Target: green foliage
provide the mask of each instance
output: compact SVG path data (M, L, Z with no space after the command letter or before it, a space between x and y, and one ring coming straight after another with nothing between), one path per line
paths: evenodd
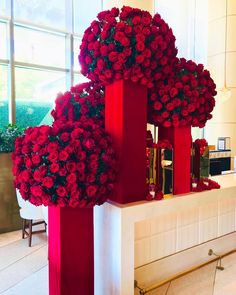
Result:
M16 138L24 134L24 129L22 128L20 128L16 125L9 124L9 125L5 127L0 129L0 152L11 152L14 150L14 146Z

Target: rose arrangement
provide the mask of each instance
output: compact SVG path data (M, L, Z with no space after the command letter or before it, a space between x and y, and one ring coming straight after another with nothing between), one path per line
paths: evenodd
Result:
M197 192L206 191L204 190L219 189L220 187L220 185L216 182L208 178L201 178L200 180L194 179L192 179L192 191Z
M66 92L63 94L59 94L55 102L55 109L50 113L53 117L56 124L62 124L68 121L87 121L93 118L93 122L100 126L104 127L104 88L96 83L91 82L87 82L71 87L71 90Z
M208 145L208 141L207 143L206 139L202 138L204 139L196 139L194 142L195 145L199 147L200 152L200 156L202 156L204 153L205 149Z
M209 71L205 70L204 69L202 64L197 64L192 61L188 61L182 57L176 64L172 75L171 75L165 80L157 81L154 87L150 89L148 100L148 122L157 126L169 127L174 126L173 127L190 125L194 127L204 127L207 120L211 119L212 117L211 113L215 105L216 86L210 75Z
M148 184L148 192L146 198L146 200L150 201L153 200L159 200L163 199L164 194L163 193L161 190L161 187L158 185L152 184Z
M19 190L23 198L35 205L50 205L80 207L89 207L102 204L112 192L116 171L116 164L114 152L111 139L103 129L93 123L69 122L63 125L51 127L47 126L33 127L26 130L24 136L17 138L13 155L13 173L15 176L15 185Z
M172 149L172 144L168 141L170 140L162 139L164 140L159 140L157 143L156 147L159 149Z
M89 27L85 30L80 48L81 49L79 57L83 75L96 82L100 82L105 85L120 79L129 79L134 82L138 82L149 87L153 87L153 80L158 80L162 79L172 71L172 65L176 58L177 50L175 46L175 38L171 29L158 13L152 17L149 12L127 6L123 6L120 10L117 8L100 12L97 16L98 20L94 20Z

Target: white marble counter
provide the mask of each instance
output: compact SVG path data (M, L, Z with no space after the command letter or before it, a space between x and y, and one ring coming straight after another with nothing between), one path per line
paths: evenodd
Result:
M211 240L219 238L235 231L236 185L236 174L230 174L212 177L212 179L216 181L221 185L221 189L181 195L159 201L145 201L123 205L107 203L99 207L95 207L95 295L133 295L134 269L162 258L196 246Z

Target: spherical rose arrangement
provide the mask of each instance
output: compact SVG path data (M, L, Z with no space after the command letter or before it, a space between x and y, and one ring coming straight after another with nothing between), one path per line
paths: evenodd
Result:
M153 87L153 80L157 80L161 79L170 73L177 54L177 50L175 46L175 38L172 31L159 14L155 14L153 18L149 12L127 6L123 6L121 10L114 8L99 13L97 17L85 31L80 48L79 60L82 68L81 73L93 81L102 83L105 85L120 79L129 79L134 82L138 82L149 87Z
M51 113L54 119L57 124L62 124L68 121L87 121L91 119L98 125L104 127L104 87L96 83L90 82L85 82L87 83L82 83L72 87L71 86L71 90L57 96L55 103L55 109Z
M106 201L112 191L116 173L116 161L111 138L104 130L95 124L76 122L69 122L57 127L42 126L29 128L25 131L25 135L16 139L15 150L13 154L13 173L15 177L15 185L19 190L23 198L35 205L43 205L47 206L52 205L78 207L91 207L97 204L99 205Z
M149 91L148 102L148 122L157 126L169 127L174 126L173 127L190 125L194 127L205 127L206 121L212 118L212 112L215 105L216 86L210 75L209 71L205 70L204 69L202 64L197 64L192 61L188 61L182 57L176 64L174 70L173 75L171 75L165 80L156 82L155 86Z

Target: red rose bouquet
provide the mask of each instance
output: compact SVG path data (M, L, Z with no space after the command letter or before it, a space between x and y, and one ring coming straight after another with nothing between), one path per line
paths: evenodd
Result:
M13 173L15 177L15 184L24 199L35 205L39 205L43 204L46 206L52 205L78 207L90 207L105 202L112 191L116 173L115 168L116 161L112 144L111 139L102 128L94 124L77 122L75 123L69 122L59 127L40 126L26 129L24 136L17 138L13 155Z
M204 69L202 64L197 64L192 61L187 61L182 57L175 66L174 74L169 76L166 80L156 82L155 87L149 90L148 105L148 122L157 126L171 127L172 126L183 126L190 125L194 127L205 127L206 121L212 118L211 112L212 112L215 105L216 86L210 75L209 71L205 70Z
M79 59L83 74L93 81L103 83L104 85L120 79L129 79L134 82L138 82L149 87L153 86L153 80L158 80L169 74L172 70L172 65L175 60L177 52L175 45L175 38L172 31L158 13L152 17L149 12L127 6L123 6L120 10L117 8L101 12L97 15L98 20L94 20L89 27L85 30L80 49Z
M55 109L51 113L57 125L58 124L62 124L69 121L87 121L93 118L93 122L103 127L104 127L104 91L103 87L95 83L91 82L87 82L71 87L71 90L66 92L63 94L59 94L55 102Z

